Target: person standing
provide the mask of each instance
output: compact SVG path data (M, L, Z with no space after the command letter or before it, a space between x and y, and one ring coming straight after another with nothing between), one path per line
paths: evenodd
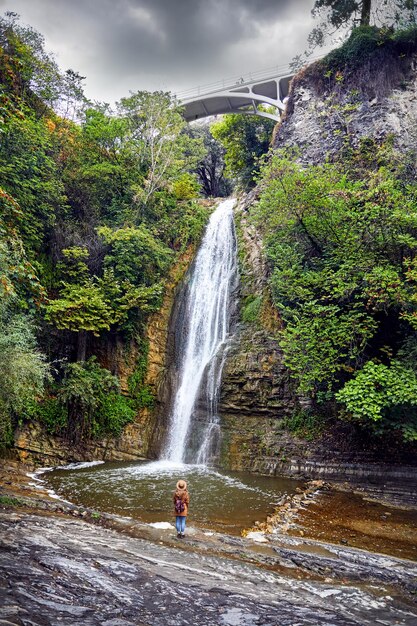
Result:
M173 498L176 520L177 538L184 538L185 534L186 517L188 513L189 499L189 493L187 489L187 483L183 480L179 480L177 483Z

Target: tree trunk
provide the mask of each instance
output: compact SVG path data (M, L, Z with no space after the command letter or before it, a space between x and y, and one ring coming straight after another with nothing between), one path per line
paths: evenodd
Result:
M83 330L82 330L78 332L77 351L77 361L84 361L86 360L87 338L87 331Z
M371 4L372 0L362 0L361 14L360 23L361 26L367 26L370 24Z

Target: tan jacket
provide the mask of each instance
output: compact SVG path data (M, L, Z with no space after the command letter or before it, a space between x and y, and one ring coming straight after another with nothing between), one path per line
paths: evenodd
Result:
M187 516L188 514L188 509L190 497L189 496L188 490L177 489L174 493L173 495L174 511L175 516ZM177 513L175 510L175 502L177 498L179 498L183 501L185 505L185 510L181 513Z

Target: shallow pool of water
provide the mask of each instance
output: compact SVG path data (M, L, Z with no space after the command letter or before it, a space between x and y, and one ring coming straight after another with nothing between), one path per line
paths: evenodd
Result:
M214 530L237 534L244 528L252 526L256 520L262 521L273 511L283 494L292 494L301 483L290 479L261 476L243 472L224 472L201 466L154 462L131 463L123 462L111 462L87 467L74 466L67 469L60 468L44 474L43 479L59 496L79 506L84 506L141 520L148 523L174 521L172 496L177 480L182 477L187 481L190 495L189 523Z

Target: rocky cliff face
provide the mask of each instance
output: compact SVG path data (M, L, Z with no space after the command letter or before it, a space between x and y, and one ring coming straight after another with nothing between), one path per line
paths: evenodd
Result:
M371 137L381 141L391 136L395 146L401 151L415 151L417 140L417 54L411 55L400 54L394 50L382 50L370 56L368 60L355 69L327 72L320 61L310 65L293 79L286 111L282 121L275 129L273 147L283 149L296 148L299 160L304 163L317 164L333 158L347 144L357 146L362 138Z

